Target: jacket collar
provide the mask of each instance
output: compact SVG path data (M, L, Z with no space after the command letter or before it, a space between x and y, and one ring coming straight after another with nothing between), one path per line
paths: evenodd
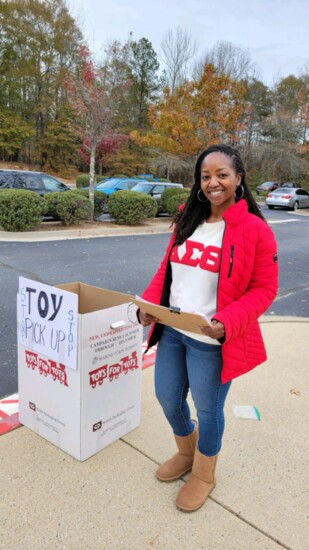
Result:
M222 216L224 220L227 224L234 225L240 224L243 218L248 212L248 208L247 203L245 199L241 199L241 200L237 202L225 210L225 211Z

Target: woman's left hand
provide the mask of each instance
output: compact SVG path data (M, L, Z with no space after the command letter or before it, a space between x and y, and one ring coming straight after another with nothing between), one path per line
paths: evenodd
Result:
M201 332L209 337L213 339L219 340L225 337L225 328L223 324L218 321L214 320L212 320L210 325L206 326L200 327Z

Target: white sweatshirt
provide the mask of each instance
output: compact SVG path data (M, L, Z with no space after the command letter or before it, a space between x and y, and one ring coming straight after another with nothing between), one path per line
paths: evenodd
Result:
M222 240L225 226L224 220L210 224L205 222L198 227L188 240L180 246L175 246L172 251L170 258L172 269L172 283L170 293L170 305L174 306L186 311L206 314L206 318L211 318L216 312L217 288L220 264ZM180 330L180 332L200 341L215 345L221 345L215 340L210 338L205 335Z

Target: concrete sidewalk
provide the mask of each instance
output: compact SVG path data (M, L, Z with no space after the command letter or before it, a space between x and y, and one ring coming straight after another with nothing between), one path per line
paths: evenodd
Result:
M183 480L167 484L157 481L154 474L157 465L175 451L173 437L154 395L153 384L153 366L143 371L142 404L142 419L140 427L82 464L24 427L0 437L1 496L0 505L0 547L9 550L143 550L149 548L164 550L274 550L281 549L306 550L309 546L308 512L309 504L308 455L308 374L309 358L308 337L309 319L264 317L261 324L268 352L268 361L251 372L234 381L226 402L226 432L217 472L217 485L204 507L192 514L184 514L176 509L174 501ZM232 412L232 405L256 405L261 415L261 421L238 419Z

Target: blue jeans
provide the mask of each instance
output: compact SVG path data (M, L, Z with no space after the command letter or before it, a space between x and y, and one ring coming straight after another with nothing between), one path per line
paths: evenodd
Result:
M189 387L197 414L199 430L198 448L201 453L208 456L216 455L220 451L224 429L224 404L231 382L222 384L220 377L222 365L222 353L221 346L213 345L201 342L184 335L178 331L165 326L156 352L155 373L155 388L156 396L175 435L180 436L188 436L194 429L187 398Z

